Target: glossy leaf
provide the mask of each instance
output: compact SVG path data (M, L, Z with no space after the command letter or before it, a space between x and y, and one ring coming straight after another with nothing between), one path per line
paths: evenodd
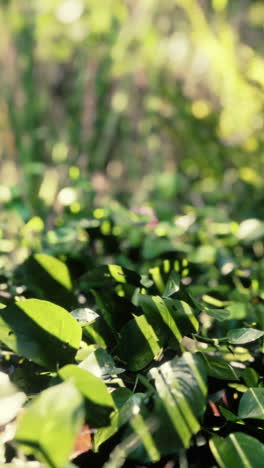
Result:
M163 296L165 297L169 297L178 292L180 288L180 278L179 274L175 271L172 271L165 286L165 291L164 289Z
M240 345L249 343L258 339L264 335L264 331L258 330L251 328L240 328L233 330L229 330L227 334L227 337L230 343L233 344Z

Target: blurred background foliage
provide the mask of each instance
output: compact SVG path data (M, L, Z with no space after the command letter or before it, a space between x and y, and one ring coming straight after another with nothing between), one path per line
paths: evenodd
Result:
M197 207L212 205L222 207L223 202L229 214L239 221L245 217L260 217L263 205L264 125L264 68L263 45L264 1L233 0L76 0L0 0L1 41L0 46L0 158L1 162L0 185L0 202L5 209L1 216L1 227L18 232L34 219L36 232L43 230L43 219L47 228L64 213L79 218L87 216L90 210L115 199L130 208L149 204L158 217L165 220L175 213L186 214L185 205Z

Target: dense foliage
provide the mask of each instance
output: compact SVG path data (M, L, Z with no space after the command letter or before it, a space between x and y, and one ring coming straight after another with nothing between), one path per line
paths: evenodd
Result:
M0 0L0 348L0 466L29 468L117 467L212 468L263 468L264 391L263 370L264 328L264 266L263 175L264 166L263 109L264 68L263 45L264 4L259 0Z
M264 8L262 0L104 0L1 0L0 5L0 22L2 39L0 49L0 156L2 163L0 178L0 201L15 197L17 205L22 199L22 208L27 219L34 214L46 216L53 210L60 211L62 206L71 205L74 213L87 207L93 198L99 204L106 201L109 192L120 200L137 204L164 196L167 201L177 196L182 183L181 176L187 176L190 185L200 184L201 190L215 191L215 184L224 182L225 186L241 180L262 188L262 180L259 176L264 169L263 148L263 91L264 83L263 34ZM71 192L60 192L69 187Z
M7 263L1 277L0 339L1 343L1 462L24 460L23 466L39 466L32 457L45 466L57 468L69 466L144 466L158 462L163 466L170 460L173 466L219 467L242 466L261 467L264 452L263 441L264 400L263 377L264 294L263 287L263 249L264 223L251 217L239 223L231 220L222 210L188 208L186 214L176 215L171 222L159 221L150 208L130 211L114 202L105 208L97 209L85 218L69 221L66 216L55 229L45 232L39 218L32 218L23 228L14 250L14 262ZM20 255L26 242L33 252L17 266L16 255Z

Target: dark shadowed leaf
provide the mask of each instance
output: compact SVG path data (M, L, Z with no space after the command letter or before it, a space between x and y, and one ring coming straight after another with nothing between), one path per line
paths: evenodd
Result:
M109 265L104 265L90 271L84 275L80 279L80 288L86 291L91 289L95 289L109 287L114 287L117 283L124 284L130 284L136 286L141 286L141 278L138 274L133 271L123 267L116 265L111 264Z
M223 380L229 380L234 381L239 380L239 376L237 370L236 370L227 362L223 359L216 356L212 356L207 354L204 357L207 369L207 372L210 377L212 377Z
M137 371L142 369L148 365L152 361L154 357L158 355L161 350L156 333L145 317L146 316L141 315L129 321L120 331L120 337L116 353L121 360L127 363L127 368L132 371Z
M258 387L259 375L253 368L249 367L248 367L244 369L242 373L242 377L244 381L248 387Z
M63 262L52 256L41 253L30 256L23 264L19 266L15 274L16 281L26 285L28 289L32 294L39 299L43 299L48 300L64 307L70 308L77 302L72 291L72 283L70 273L67 266Z
M232 412L226 408L225 408L220 405L218 407L220 410L222 414L226 419L228 421L235 422L241 419Z
M126 423L133 417L135 413L139 411L141 406L143 402L146 397L144 393L137 393L127 396L127 400L118 408L114 412L111 416L110 424L108 427L104 428L98 430L94 437L94 447L96 451L99 449L100 445L111 437Z

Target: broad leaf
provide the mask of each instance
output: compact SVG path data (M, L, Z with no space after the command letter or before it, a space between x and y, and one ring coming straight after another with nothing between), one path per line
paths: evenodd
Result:
M103 318L109 328L114 334L132 318L132 314L137 314L137 308L129 300L124 297L119 297L115 292L108 289L100 290L101 291L92 290L92 294L94 295L100 314Z
M258 339L264 335L264 331L258 330L251 328L238 328L240 329L230 330L228 331L227 336L228 339L231 344L239 345L248 343L254 341Z
M88 324L83 327L83 339L87 341L88 344L96 344L105 349L107 346L111 347L115 344L116 338L114 332L109 327L103 317L98 317Z
M256 439L246 434L237 432L231 434L225 439L215 435L209 442L211 451L220 468L240 467L243 468L263 468L264 450L264 445Z
M89 354L83 361L79 363L78 367L79 367L88 371L94 375L103 379L106 380L125 371L123 368L117 368L114 361L112 357L104 348L99 348Z
M93 289L108 288L113 287L117 284L130 284L136 286L141 286L141 278L138 274L133 271L123 267L116 265L111 264L109 265L104 265L90 271L84 275L80 279L80 288L86 291Z
M149 418L145 420L145 430L149 431L148 442L152 441L152 455L154 455L154 446L156 449L155 459L168 454L177 452L190 446L192 436L198 432L200 428L200 424L199 419L202 417L205 410L207 393L206 374L204 362L200 355L196 354L186 353L180 358L175 358L157 367L153 367L149 372L150 379L153 379L157 392L154 398L154 407ZM148 449L144 443L136 449L129 457L138 460L150 461L154 458L149 456Z
M242 377L244 381L248 387L258 387L259 375L253 368L249 367L248 367L242 371Z
M235 422L239 420L240 418L232 412L226 408L225 408L220 405L218 407L220 410L222 414L226 419L228 421Z
M171 296L176 293L180 290L180 278L179 274L175 271L172 271L165 286L165 289L162 296L167 297Z
M169 342L170 346L178 346L184 336L196 332L199 326L198 322L194 314L192 309L187 302L167 298L163 298L159 296L154 296L140 295L139 302L149 323L153 326L162 344Z
M59 370L59 376L64 380L68 380L74 383L85 399L86 420L90 427L100 427L108 425L110 413L113 411L114 405L112 398L106 386L102 380L89 372L74 365L68 365Z
M230 318L231 314L232 313L227 310L223 309L211 309L205 308L204 311L207 315L214 317L216 320L221 321L227 320Z
M97 452L100 446L100 445L111 437L126 423L140 410L140 407L146 398L145 394L141 393L137 393L135 394L129 395L125 402L118 408L114 412L111 416L111 418L109 426L98 430L94 437L94 448Z
M248 418L252 418L264 420L264 388L251 388L244 393L240 401L239 405L238 414L240 418L244 419Z
M116 353L121 360L127 363L127 368L132 371L137 371L142 369L148 365L152 361L154 357L158 355L161 350L156 333L152 327L148 322L144 315L141 315L129 321L120 331L120 337Z
M18 427L15 435L15 439L23 448L26 454L32 454L42 462L53 468L61 468L65 465L74 446L75 439L83 424L84 414L83 398L79 392L70 382L54 386L42 392L26 409L19 421Z
M206 354L207 355L203 354L206 363L208 375L217 379L234 381L239 380L239 376L237 370L236 370L227 362L221 358L217 357L218 356L213 356Z
M69 270L63 262L52 256L41 253L33 255L26 260L21 266L20 265L15 273L16 281L26 285L30 292L39 299L43 299L48 300L64 307L69 308L77 302L72 291L72 283Z
M64 309L52 303L36 299L30 299L21 301L0 310L0 340L8 347L19 355L35 362L36 363L51 369L56 369L58 365L72 362L80 343L81 337L81 328L73 317Z

